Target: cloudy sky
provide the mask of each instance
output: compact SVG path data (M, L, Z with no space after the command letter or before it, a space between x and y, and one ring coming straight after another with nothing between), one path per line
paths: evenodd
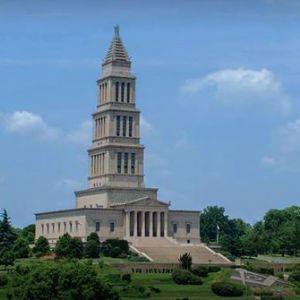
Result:
M110 42L114 25L119 23L122 38L133 61L133 70L137 78L137 103L142 112L142 141L145 146L145 181L147 186L160 188L160 200L171 201L173 208L202 209L209 205L223 205L231 217L241 217L250 222L255 222L270 208L278 208L300 204L300 84L300 4L298 0L208 1L91 1L64 0L58 1L18 1L0 0L0 207L7 208L14 224L20 226L34 222L34 212L72 208L75 204L73 191L87 187L88 158L86 150L91 140L91 116L96 104L96 81L100 73L101 63Z

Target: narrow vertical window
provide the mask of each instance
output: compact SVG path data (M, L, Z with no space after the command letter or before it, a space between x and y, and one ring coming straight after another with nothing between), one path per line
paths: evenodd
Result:
M121 171L122 157L122 153L120 152L118 152L117 157L117 171L120 175Z
M70 220L69 225L70 232L72 232L72 222Z
M123 116L123 136L126 136L127 126L127 117L125 116Z
M129 154L128 153L124 153L124 173L126 173L127 175L128 171L128 162Z
M120 128L121 120L121 116L117 116L116 132L116 135L119 136L120 136Z
M133 117L129 117L129 137L132 137L133 121Z
M177 224L175 224L177 223L173 224L173 233L177 233Z
M131 174L135 174L135 153L131 153Z
M95 231L98 232L100 231L100 222L96 222L95 227Z
M186 224L186 233L190 233L191 229L191 224L187 223L189 224Z
M44 224L41 224L42 234L44 234Z
M47 233L49 234L49 224L47 223L46 225L47 229Z
M123 81L121 84L121 102L124 102L124 96L125 88L125 84Z
M67 230L67 224L68 223L64 222L64 232L68 231Z
M106 103L108 99L107 96L108 96L107 93L107 83L105 83L105 101Z
M115 228L115 224L116 223L112 222L110 224L110 232L114 232Z
M61 223L59 221L57 225L58 229L58 233L60 233L60 227Z
M76 228L75 226L76 233L77 231L78 233L78 228L79 222L77 220L75 223Z
M55 231L55 223L52 223L52 233L56 232Z
M115 87L115 97L117 103L119 100L119 82L116 82Z
M127 103L131 102L130 101L130 95L131 97L130 90L130 83L127 83Z

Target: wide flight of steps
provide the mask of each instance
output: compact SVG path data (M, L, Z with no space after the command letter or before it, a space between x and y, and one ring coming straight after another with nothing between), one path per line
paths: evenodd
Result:
M131 248L135 251L142 255L143 255L151 261L161 263L178 263L179 256L185 253L190 253L192 260L194 264L204 264L227 265L231 265L232 262L220 254L215 252L203 244L182 244L173 239L168 237L154 238L148 238L150 237L143 238L139 237L139 238L131 240Z

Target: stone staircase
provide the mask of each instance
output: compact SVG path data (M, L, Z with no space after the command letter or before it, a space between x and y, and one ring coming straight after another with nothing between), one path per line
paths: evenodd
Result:
M185 253L190 253L194 264L198 264L229 265L233 264L232 262L220 254L215 252L203 244L182 244L178 242L174 239L169 237L143 238L139 237L131 240L131 249L136 252L146 257L151 261L159 263L178 263L179 256Z

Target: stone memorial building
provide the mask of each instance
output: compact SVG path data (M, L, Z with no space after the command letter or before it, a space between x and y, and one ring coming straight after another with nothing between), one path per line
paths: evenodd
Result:
M36 213L36 237L45 236L53 247L61 235L68 232L71 236L80 237L84 242L90 233L96 232L102 240L115 238L128 240L132 249L154 261L177 261L177 256L188 247L189 252L196 250L195 258L200 252L199 261L204 260L211 261L215 259L220 263L228 263L225 258L215 253L200 242L199 223L200 212L188 210L171 210L169 202L165 202L158 199L158 189L144 187L144 146L140 144L140 112L136 106L136 79L131 70L131 61L120 37L119 28L115 27L114 35L108 51L102 65L102 76L97 82L98 92L97 107L92 116L94 125L92 143L88 151L89 159L88 189L75 192L77 206L73 209ZM166 255L162 256L161 247L165 247Z

